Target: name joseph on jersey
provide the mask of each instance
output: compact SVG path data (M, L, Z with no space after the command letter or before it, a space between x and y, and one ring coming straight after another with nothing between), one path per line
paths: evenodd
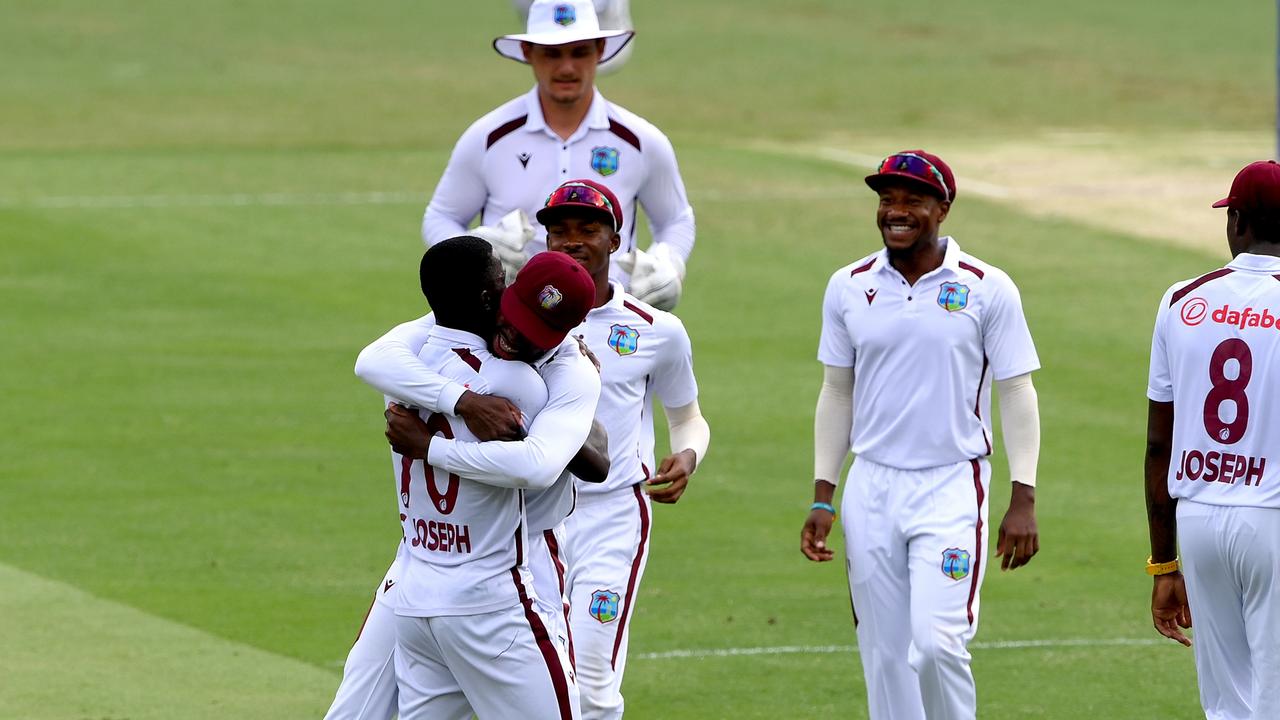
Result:
M414 523L415 535L410 541L413 547L420 547L426 550L448 553L470 554L472 551L469 525L458 525L434 520L428 521L418 518Z
M1178 481L1199 481L1232 484L1242 480L1245 486L1256 486L1261 484L1264 474L1266 462L1266 457L1256 457L1216 451L1204 451L1194 449L1182 451L1174 479Z

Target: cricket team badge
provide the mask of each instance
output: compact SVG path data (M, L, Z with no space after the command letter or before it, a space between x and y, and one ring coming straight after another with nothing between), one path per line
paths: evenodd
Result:
M574 6L567 4L560 4L555 6L554 11L554 22L561 26L568 26L576 23L576 12Z
M943 574L954 580L962 580L970 574L970 554L967 550L959 548L947 548L942 553L942 559L941 570Z
M563 298L562 294L558 289L551 285L547 285L539 292L539 303L543 309L550 310L559 305Z
M619 167L619 153L616 148L602 146L592 148L591 166L593 170L606 177L616 173Z
M963 309L967 306L970 290L968 286L957 283L948 282L941 285L937 301L938 305L949 312L955 312Z
M621 357L635 353L638 348L638 331L628 326L615 324L610 327L608 345Z
M620 598L619 594L610 590L597 590L592 593L589 609L589 614L603 624L608 623L617 618Z

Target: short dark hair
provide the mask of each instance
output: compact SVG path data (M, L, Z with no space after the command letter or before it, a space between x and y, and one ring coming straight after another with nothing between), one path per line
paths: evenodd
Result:
M420 286L424 296L442 325L453 327L465 326L480 310L478 295L485 287L493 262L492 248L488 242L475 236L463 235L444 240L430 247L423 255L419 270Z
M1250 210L1248 211L1239 211L1239 217L1237 222L1242 223L1252 232L1254 242L1273 244L1280 244L1280 212L1265 210Z

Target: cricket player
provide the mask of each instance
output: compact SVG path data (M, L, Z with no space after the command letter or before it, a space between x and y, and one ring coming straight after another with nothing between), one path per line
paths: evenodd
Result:
M539 612L525 554L527 543L524 490L551 487L588 435L529 437L521 441L478 443L458 418L423 411L422 431L406 446L393 441L393 450L401 456L399 499L407 553L397 605L395 665L401 719L500 717L567 719L579 717L577 697L566 647L556 644L547 629L549 617ZM528 264L504 293L493 347L500 359L491 355L480 333L487 313L473 306L456 307L440 287L450 285L442 274L426 288L439 320L419 358L450 379L505 395L534 423L547 394L535 371L522 361L553 351L588 310L593 287L578 267L546 256ZM473 257L488 258L490 278L497 283L502 270L491 255L476 253ZM458 466L485 463L484 473L458 472ZM531 399L531 387L543 394ZM456 263L446 269L457 274Z
M1280 356L1280 164L1259 161L1246 166L1235 177L1228 196L1212 206L1227 209L1226 237L1233 260L1222 268L1169 287L1157 309L1148 382L1149 411L1145 479L1151 551L1146 570L1154 579L1151 608L1154 625L1161 634L1189 646L1192 642L1180 630L1195 623L1194 650L1202 707L1210 720L1259 720L1276 717L1280 702L1280 459L1270 456L1280 448L1280 382L1275 364Z
M600 28L604 30L621 30L630 31L634 30L629 11L629 0L593 0L593 5L598 17ZM600 63L598 67L598 74L611 74L620 70L630 57L634 48L634 41L628 43L611 58ZM527 24L530 8L533 0L512 0L521 24Z
M397 601L406 552L402 542L395 560L375 592L375 599L346 661L342 681L326 719L337 720L358 719L383 720L395 715L397 696L392 662L395 643L394 607ZM524 435L519 419L519 409L506 399L472 391L483 386L461 383L436 372L422 373L423 378L402 378L376 374L378 364L367 349L357 361L357 374L389 394L388 400L413 405L429 412L463 417L470 434L482 439L511 438ZM589 359L580 352L576 341L569 339L536 367L548 390L546 405L529 427L529 437L547 442L577 436L590 422L599 392L598 372ZM499 297L503 296L502 272L488 279L494 285L476 288L474 280L454 269L460 260L478 254L493 260L490 245L476 238L456 238L448 241L448 252L435 251L436 263L429 264L425 256L420 275L425 295L430 286L436 286L435 297L460 298L481 314L479 335L490 339L498 332L495 324ZM536 553L542 543L540 515L563 513L552 525L559 525L573 504L573 482L564 474L549 489L526 493L526 509L532 524L528 552L540 603L546 597L547 613L560 609L558 579L552 559ZM570 463L570 469L589 481L600 482L607 476L607 449L601 429ZM435 313L393 329L387 337L409 337L419 353L436 327ZM551 636L568 646L567 625L561 610L548 623ZM387 420L403 424L407 415L419 422L417 414L392 405ZM520 344L508 323L504 325L505 345ZM384 342L383 351L394 353L402 346ZM389 429L388 438L403 445L413 444L401 436L393 439ZM450 465L455 473L466 466ZM412 357L419 366L423 365L416 353Z
M621 689L627 654L630 622L646 564L652 523L650 500L672 504L681 497L693 472L706 456L711 431L700 411L689 336L679 319L628 294L619 282L610 280L610 255L618 250L625 221L623 205L609 188L590 179L566 181L552 193L536 217L547 229L548 250L569 255L590 273L595 283L595 305L574 335L582 337L601 363L602 392L596 416L608 433L611 464L608 479L601 485L580 485L578 506L566 522L567 586L575 660L584 719L622 718L624 707ZM652 405L654 395L662 402L668 421L672 453L655 465Z
M640 117L606 100L593 84L599 63L613 59L635 34L629 30L601 30L592 0L534 0L529 9L527 33L497 37L493 46L502 56L530 65L537 83L529 92L506 103L476 121L460 137L425 212L421 231L427 245L464 233L477 215L481 224L471 232L491 242L510 277L528 258L546 248L543 229L530 221L552 190L569 178L592 177L607 181L623 201L626 216L634 219L637 203L644 208L654 238L647 252L639 251L634 223L620 229L621 253L610 274L643 300L670 310L682 293L685 264L694 246L695 222L671 143L661 131Z
M815 414L815 498L801 534L801 550L811 561L829 561L834 555L825 543L837 513L832 503L840 468L851 447L855 456L841 504L848 578L871 718L899 720L975 718L977 702L967 645L977 630L980 590L986 567L991 451L990 392L993 379L999 392L1003 432L1013 485L1010 505L999 530L996 552L1004 569L1020 568L1039 551L1033 499L1039 448L1039 408L1029 374L1040 367L1015 285L1004 272L962 251L955 238L938 236L956 195L955 175L941 159L920 149L889 155L865 181L880 196L876 219L885 248L834 272L825 292L818 357L825 369Z

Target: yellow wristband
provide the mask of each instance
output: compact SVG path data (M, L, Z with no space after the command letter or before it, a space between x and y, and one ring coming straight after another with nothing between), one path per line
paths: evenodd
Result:
M1176 558L1171 561L1160 563L1154 563L1149 555L1147 562L1146 571L1147 575L1156 576L1168 574L1180 571L1180 561Z

